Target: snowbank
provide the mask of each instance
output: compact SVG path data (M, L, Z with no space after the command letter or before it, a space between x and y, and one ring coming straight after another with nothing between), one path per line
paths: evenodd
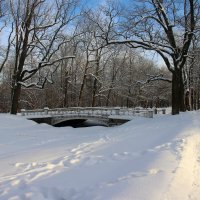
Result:
M105 127L95 127L74 129L70 127L55 128L45 124L37 124L31 121L26 120L19 116L13 116L0 113L0 200L7 200L99 200L186 200L191 199L195 200L199 199L200 193L200 123L200 112L188 112L178 116L164 115L159 115L152 119L139 118L131 121L121 126L109 128Z

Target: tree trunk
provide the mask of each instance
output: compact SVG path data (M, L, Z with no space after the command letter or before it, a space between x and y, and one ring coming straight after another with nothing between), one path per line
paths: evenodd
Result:
M186 110L185 101L184 103L185 95L185 90L184 86L183 77L182 71L181 69L179 73L180 79L180 91L179 92L180 96L179 94L180 101L179 99L180 103L180 110L181 112L185 112Z
M172 75L172 115L180 114L178 113L181 111L185 111L184 96L184 86L183 81L182 74L181 70L176 70Z
M200 100L200 93L198 88L197 95L197 109L200 109L200 103L199 98Z
M68 72L69 71L65 72L64 83L64 96L63 107L69 107L68 96Z
M97 79L95 78L93 87L92 96L92 102L91 107L95 107L96 103L96 98L97 84Z
M86 70L82 81L80 90L78 100L78 107L82 106L82 104L83 92L86 80Z
M68 104L68 83L66 82L64 89L64 96L63 107L69 107Z
M111 88L110 90L109 88L108 93L106 100L106 107L110 106L109 105L111 92ZM113 102L112 103L113 105Z
M17 114L18 109L19 107L19 103L21 91L21 85L19 84L16 85L18 86L14 86L12 90L11 106L11 114Z

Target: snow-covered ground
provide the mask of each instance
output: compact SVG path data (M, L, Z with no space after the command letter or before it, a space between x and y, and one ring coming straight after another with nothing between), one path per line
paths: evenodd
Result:
M109 128L105 127L94 127L74 129L70 127L55 128L45 124L38 125L19 116L13 116L4 114L0 114L0 199L5 200L200 200L200 112L188 112L177 116L165 115L161 115L151 119L137 118L121 126Z

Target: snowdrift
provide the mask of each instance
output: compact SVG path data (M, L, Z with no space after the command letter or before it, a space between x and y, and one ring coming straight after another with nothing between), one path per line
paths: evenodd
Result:
M76 129L69 127L56 128L45 124L38 124L27 120L19 116L13 116L6 114L0 114L0 200L94 200L198 200L200 195L200 112L187 112L177 116L165 115L161 115L151 119L137 118L121 126L109 128L105 127L93 127Z

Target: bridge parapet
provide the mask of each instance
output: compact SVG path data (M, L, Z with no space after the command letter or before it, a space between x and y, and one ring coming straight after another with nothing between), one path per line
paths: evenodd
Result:
M141 109L127 108L113 107L115 108L99 107L80 107L60 108L50 109L47 107L43 108L45 109L30 110L26 110L22 109L21 111L21 115L26 117L41 116L45 117L46 116L70 116L74 115L81 116L85 115L86 116L101 116L105 118L117 116L130 116L128 117L134 116L132 117L137 116L149 118L153 118L153 113L155 112L151 109Z

